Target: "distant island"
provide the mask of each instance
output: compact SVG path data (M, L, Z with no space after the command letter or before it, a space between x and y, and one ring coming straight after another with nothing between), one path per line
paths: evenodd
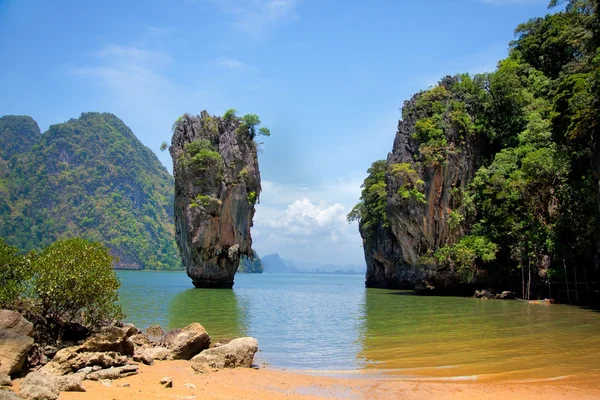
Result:
M366 266L350 265L324 264L320 264L308 262L301 262L283 259L276 253L272 254L266 255L261 258L265 273L299 273L322 274L357 274L364 275Z

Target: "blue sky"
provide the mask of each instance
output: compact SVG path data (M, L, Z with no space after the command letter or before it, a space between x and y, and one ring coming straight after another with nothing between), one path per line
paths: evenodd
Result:
M504 58L515 27L528 19L546 14L548 0L524 0L388 1L278 0L66 1L0 0L0 88L0 114L32 115L44 132L51 124L63 122L86 111L112 112L123 120L144 144L154 150L167 169L172 170L170 156L158 150L161 142L170 141L172 121L185 112L198 114L203 108L216 115L230 108L258 114L273 135L265 140L259 157L264 189L253 227L254 246L260 255L277 252L284 258L313 263L364 264L361 242L356 225L345 222L345 216L358 199L361 184L372 161L384 158L391 149L402 103L415 92L433 85L446 74L491 71L499 59Z

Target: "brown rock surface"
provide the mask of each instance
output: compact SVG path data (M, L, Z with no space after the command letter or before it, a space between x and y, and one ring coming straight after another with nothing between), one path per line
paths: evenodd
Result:
M169 349L171 354L172 359L181 359L188 360L210 346L210 337L202 325L195 322L181 329L176 329L167 333L163 341L163 346Z
M232 340L228 343L218 347L211 348L202 352L191 359L192 367L197 373L202 373L212 369L218 369L244 367L248 368L252 366L255 353L258 351L258 342L255 338L249 337L245 337Z
M34 340L31 336L33 332L33 324L25 319L18 313L7 310L0 310L0 373L11 375L21 370L25 362L28 353L34 344Z
M252 240L250 230L255 210L254 203L258 200L261 189L256 144L253 138L247 131L239 118L235 117L227 119L210 115L205 110L198 116L183 115L175 126L170 149L174 167L175 189L175 213L176 239L185 268L195 287L231 288L241 255L252 256Z

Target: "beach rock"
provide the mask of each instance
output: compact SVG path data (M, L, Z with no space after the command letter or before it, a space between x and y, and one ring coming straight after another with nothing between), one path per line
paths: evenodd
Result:
M167 376L161 379L160 382L161 385L166 388L172 388L173 386L173 379Z
M226 117L212 116L203 110L199 116L184 114L175 124L170 149L173 162L173 173L175 180L175 205L174 209L176 238L184 266L195 287L202 288L231 288L242 255L252 257L252 239L250 229L261 189L256 143L253 134L239 118L234 116Z
M12 382L10 376L4 373L0 373L0 386L12 386Z
M196 386L194 384L188 383L186 383L182 386L185 388L192 389L196 389Z
M0 329L0 373L12 375L20 371L26 360L29 351L35 342L33 338L22 333L28 330L19 325L14 332L11 328L6 328Z
M258 342L255 338L249 337L245 337L232 340L232 341L219 347L216 347L205 350L191 359L192 367L198 374L212 369L217 369L243 367L251 367L253 362L254 356L258 349Z
M59 388L54 377L38 372L30 372L23 380L20 385L20 395L26 399L37 400L54 400L58 398L59 394Z
M173 359L171 352L168 348L161 346L156 346L152 347L140 347L136 348L134 357L145 358L149 358L153 360L168 360Z
M504 291L499 294L496 294L496 298L499 299L514 299L515 297L514 293L510 291Z
M111 380L118 379L129 376L134 375L138 373L138 366L129 364L124 366L118 367L112 367L108 369L105 369L90 373L86 377L86 379L91 380L104 380L108 379Z
M144 334L134 334L136 335L132 335L129 339L134 345L137 349L138 346L142 346L153 345L153 342Z
M12 311L8 310L0 310L0 330L4 330L4 329L27 336L32 336L34 331L33 323L27 320L23 317L17 312Z
M141 362L146 365L153 365L154 361L154 359L148 355L146 354L134 354L133 358L132 356L133 361L140 362Z
M209 348L210 344L210 337L202 325L196 322L195 322L183 328L173 330L166 334L162 344L170 350L171 356L174 359L181 359L188 360L190 359L203 350Z
M161 326L159 325L152 325L146 329L146 335L150 341L157 341L155 342L161 341L165 334L165 333Z
M128 324L122 327L111 325L103 328L100 332L89 337L83 344L80 349L81 352L116 352L130 356L134 354L134 344L130 339L131 336L141 333L138 328L131 324Z
M55 378L56 383L58 387L59 391L74 392L84 392L87 390L83 386L83 381L85 378L85 374L72 374L70 375L60 376Z
M23 398L12 391L7 389L0 389L0 400L22 400Z
M76 346L66 348L58 351L52 361L42 367L41 371L51 375L64 375L81 370L86 367L93 366L97 366L101 368L109 368L115 366L125 365L129 358L113 351L105 352L81 352L82 348Z

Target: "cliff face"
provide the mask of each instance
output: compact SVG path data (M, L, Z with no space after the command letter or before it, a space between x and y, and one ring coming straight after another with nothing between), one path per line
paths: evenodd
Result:
M366 287L386 287L408 289L422 284L435 286L443 282L447 285L449 277L429 264L427 260L435 250L445 245L454 243L464 235L463 223L451 223L452 211L461 206L460 193L472 178L480 163L477 156L478 140L458 119L454 109L457 100L447 88L453 84L454 80L448 79L434 89L416 94L410 101L404 102L403 117L399 122L392 152L388 156L385 168L386 201L385 212L388 222L371 227L370 238L365 241L365 256L367 264ZM462 109L460 117L469 122L470 116ZM359 229L364 239L368 236L361 222Z
M176 238L185 269L196 287L231 288L242 255L252 257L252 240L250 230L255 210L254 205L261 191L256 145L246 125L236 116L220 118L203 111L200 116L185 115L176 122L170 150L174 165L175 189L175 216Z

